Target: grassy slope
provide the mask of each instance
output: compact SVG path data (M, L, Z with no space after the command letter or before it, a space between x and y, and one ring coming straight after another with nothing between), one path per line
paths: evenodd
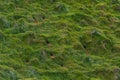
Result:
M120 65L120 9L119 0L0 0L0 80L120 80L120 69L119 71Z

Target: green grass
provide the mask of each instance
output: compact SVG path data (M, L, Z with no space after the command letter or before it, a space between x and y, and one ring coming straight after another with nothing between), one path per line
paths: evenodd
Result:
M0 0L0 80L120 80L120 34L120 0L62 0Z

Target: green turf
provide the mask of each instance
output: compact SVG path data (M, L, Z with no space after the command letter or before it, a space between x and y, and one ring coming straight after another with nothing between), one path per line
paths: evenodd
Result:
M120 80L120 0L0 0L0 80Z

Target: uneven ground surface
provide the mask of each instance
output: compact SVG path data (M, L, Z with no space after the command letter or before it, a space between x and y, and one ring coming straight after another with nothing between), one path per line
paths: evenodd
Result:
M120 80L120 0L0 0L0 80Z

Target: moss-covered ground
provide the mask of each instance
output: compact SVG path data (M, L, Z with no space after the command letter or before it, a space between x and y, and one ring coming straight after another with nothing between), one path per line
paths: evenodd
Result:
M120 0L0 0L0 80L120 80Z

